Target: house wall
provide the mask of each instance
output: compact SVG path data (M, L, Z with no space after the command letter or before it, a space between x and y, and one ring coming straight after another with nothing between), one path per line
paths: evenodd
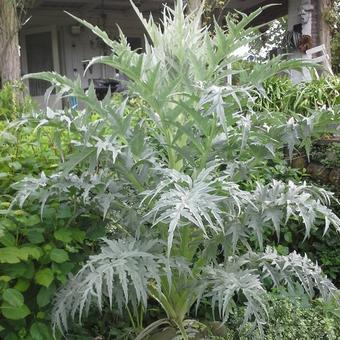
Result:
M55 27L58 39L58 43L60 72L70 78L75 78L79 74L83 75L84 67L84 61L89 60L93 57L106 54L104 47L92 32L86 28L82 26L79 34L71 34L71 26L78 23L61 10L33 10L31 19L21 32L23 73L27 73L26 61L25 59L26 53L24 40L26 34L34 30ZM130 38L140 38L143 43L144 28L133 10L117 11L105 11L104 16L102 12L93 10L91 13L84 13L73 9L69 11L75 15L92 23L101 27L105 26L105 29L109 35L113 39L118 37L118 32L117 25L121 28L125 35ZM88 87L90 79L105 78L111 78L114 74L114 70L103 65L94 65L82 80L84 88Z

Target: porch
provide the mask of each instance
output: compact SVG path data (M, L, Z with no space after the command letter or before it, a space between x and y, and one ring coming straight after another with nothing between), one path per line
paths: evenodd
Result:
M144 30L139 20L133 10L128 0L72 0L68 1L56 0L39 0L34 2L34 6L29 7L28 11L31 18L21 31L20 35L22 74L51 70L58 72L70 78L75 78L83 73L86 66L86 61L95 56L108 54L107 49L90 31L79 25L63 11L67 11L100 27L106 31L112 39L118 36L118 25L123 31L133 48L143 48ZM291 30L294 25L299 22L299 9L305 0L278 0L279 5L266 9L254 24L264 23L288 14L288 29ZM315 9L311 12L311 18L304 28L304 34L311 35L314 47L322 42L322 27L319 19L321 11L319 0L309 0L310 5ZM94 65L82 79L82 87L87 88L92 80L112 79L115 75L113 70L102 65ZM174 0L135 0L136 4L146 17L151 13L157 21L164 3L172 4ZM236 9L243 12L250 13L259 7L275 2L271 0L230 0L225 10ZM48 85L44 81L30 80L28 84L31 95L41 102Z

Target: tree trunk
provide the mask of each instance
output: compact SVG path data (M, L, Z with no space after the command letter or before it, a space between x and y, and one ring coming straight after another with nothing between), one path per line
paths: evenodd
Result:
M16 0L0 0L0 77L3 85L4 83L19 80L21 76L20 59L20 51L18 34L20 26L17 11Z

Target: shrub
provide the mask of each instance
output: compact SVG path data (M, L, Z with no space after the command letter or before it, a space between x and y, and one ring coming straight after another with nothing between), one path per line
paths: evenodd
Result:
M51 129L41 130L38 135L33 131L33 127L28 126L13 131L9 129L11 123L0 122L1 127L0 138L0 193L0 312L1 316L0 329L0 337L4 339L52 339L52 333L50 325L53 296L60 285L66 283L69 272L79 269L79 265L82 261L91 251L92 244L88 242L105 234L105 230L100 234L101 217L92 216L77 218L78 211L76 206L72 207L56 199L48 203L44 210L44 217L42 221L40 206L36 204L27 205L24 211L18 208L10 207L15 191L12 184L21 180L25 177L37 175L44 171L47 175L54 172L60 158L58 147L52 139L59 132ZM67 144L67 138L59 133L59 137ZM26 112L16 110L16 115L20 116ZM88 223L97 226L92 228L87 228ZM68 151L65 147L64 153Z
M268 97L260 97L258 100L259 109L266 109L272 112L285 112L288 116L292 114L292 112L299 113L304 115L309 114L312 110L321 108L324 106L329 107L333 107L336 105L340 105L340 77L334 76L311 81L294 85L289 78L279 77L274 77L264 82L264 90Z
M303 340L318 339L333 340L338 339L340 333L339 320L339 314L340 310L334 305L329 305L329 310L317 301L311 304L306 302L304 298L295 296L293 300L283 295L271 294L268 311L269 317L264 329L264 339L269 340L292 340L299 339ZM243 340L261 339L261 335L256 331L252 330L251 325L241 328L243 311L240 308L236 313L232 315L224 331L224 339L232 340L236 339Z
M26 95L25 86L21 82L17 82L12 84L11 83L5 84L3 88L0 91L0 120L10 120L16 118L24 112L29 112L35 107L34 103L29 96Z

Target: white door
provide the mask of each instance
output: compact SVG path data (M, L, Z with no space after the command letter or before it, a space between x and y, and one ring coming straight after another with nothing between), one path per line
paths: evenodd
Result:
M44 71L53 71L60 72L59 58L58 41L56 27L41 27L23 31L22 36L22 66L24 74L41 72ZM51 85L47 82L42 80L30 79L27 82L30 94L41 106L45 106L44 101L44 96L46 91ZM49 104L53 104L55 96L52 94L50 98Z

